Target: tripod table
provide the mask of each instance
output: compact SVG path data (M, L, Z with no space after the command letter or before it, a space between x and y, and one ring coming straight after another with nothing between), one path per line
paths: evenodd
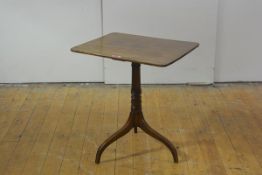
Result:
M137 133L137 127L141 128L146 133L166 145L172 154L174 162L178 162L177 151L171 142L148 125L142 113L141 96L140 65L141 64L163 67L168 66L186 55L200 45L194 42L181 41L148 37L128 34L120 33L110 33L110 34L74 47L70 51L81 53L105 57L120 61L127 61L132 62L132 76L131 99L131 111L127 122L116 132L102 143L97 150L95 162L100 163L101 156L103 152L110 144L126 134L132 129L134 128L134 132Z

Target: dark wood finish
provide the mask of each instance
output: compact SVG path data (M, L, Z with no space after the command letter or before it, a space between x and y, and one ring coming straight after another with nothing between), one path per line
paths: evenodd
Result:
M194 42L181 41L164 39L149 37L128 34L118 33L111 33L102 37L74 47L70 50L74 52L100 56L107 58L111 58L116 60L132 62L132 78L131 101L131 111L128 120L120 129L101 144L97 150L95 162L100 163L101 156L104 150L112 143L129 132L130 130L134 128L134 132L137 133L137 127L141 128L144 132L158 140L167 146L167 147L171 152L173 156L174 162L178 162L177 151L170 141L164 137L152 128L149 125L145 120L142 112L141 99L140 65L141 64L145 64L163 67L171 64L178 60L199 46L199 44Z
M145 120L142 112L141 97L141 91L140 70L140 64L136 63L132 63L132 79L131 100L131 111L129 117L127 121L122 128L121 128L115 133L103 142L99 147L96 154L96 158L95 161L97 164L100 163L101 156L103 152L110 144L126 134L133 128L134 128L134 132L137 133L137 127L141 128L144 132L161 142L165 144L172 154L173 156L174 162L178 162L178 158L176 149L175 148L170 141L156 131L152 128L149 125Z
M71 50L74 52L82 53L100 56L117 60L124 61L128 61L137 63L163 67L171 64L178 60L199 46L199 44L194 42L181 41L149 37L134 35L119 33L111 33L102 37L88 42L74 47Z

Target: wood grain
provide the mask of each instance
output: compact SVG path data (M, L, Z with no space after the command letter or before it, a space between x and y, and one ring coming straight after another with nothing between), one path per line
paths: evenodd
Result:
M262 171L261 153L262 136L261 132L262 114L262 84L231 84L211 86L204 86L146 85L142 87L144 116L150 124L178 146L179 164L174 164L169 151L161 143L145 134L139 129L137 134L131 132L107 148L99 166L94 163L96 150L100 143L125 122L129 114L130 102L130 86L91 85L85 86L76 84L72 85L31 85L24 87L0 86L0 102L4 107L0 109L1 134L0 147L0 174L6 175L15 174L29 175L56 174L84 175L97 174L140 174L163 175L177 174L186 175L260 175Z
M72 48L71 51L79 53L94 55L121 61L125 61L163 67L167 66L177 61L186 55L199 46L199 44L194 42L181 41L166 39L157 38L141 36L121 33L111 33L109 34L94 40L79 45Z

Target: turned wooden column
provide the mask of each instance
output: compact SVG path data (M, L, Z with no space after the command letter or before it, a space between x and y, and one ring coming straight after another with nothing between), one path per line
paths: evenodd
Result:
M142 111L141 98L141 82L140 77L141 79L140 72L140 64L136 63L132 63L132 79L131 96L131 108L130 117L134 118L133 119L133 122L134 132L137 133L137 127L139 127L139 122L141 118L142 117L143 117Z

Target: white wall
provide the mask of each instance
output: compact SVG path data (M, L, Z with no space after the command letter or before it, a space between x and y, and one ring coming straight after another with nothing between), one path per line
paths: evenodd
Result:
M0 0L0 83L25 82L78 82L89 81L94 82L99 81L103 81L103 60L88 56L71 53L70 48L75 45L97 37L101 36L101 5L100 1L94 0L79 0L75 1L67 0L43 0L39 1L33 0Z
M164 0L105 0L103 3L103 15L104 26L103 30L105 34L115 31L149 36L158 37L181 40L196 41L200 43L200 47L190 54L178 62L166 68L155 68L151 66L142 66L142 79L143 83L212 83L214 75L214 67L216 36L217 4L217 0ZM110 60L105 60L105 83L130 83L131 74L130 63L112 61Z
M217 46L215 66L215 81L219 82L230 81L262 81L262 58L261 54L262 46L262 0L219 0L218 26L217 41Z
M115 31L175 39L198 41L202 45L196 50L177 63L167 68L154 68L147 66L142 66L142 78L144 83L180 83L191 82L204 83L232 81L262 81L261 57L262 25L262 0L257 0L160 0L103 0L104 16L104 34ZM130 64L107 60L103 69L103 60L85 55L71 53L70 48L75 45L100 36L102 31L101 20L101 0L79 0L75 1L65 0L43 0L39 1L31 0L0 0L0 83L39 82L103 82L105 77L107 83L130 83Z

